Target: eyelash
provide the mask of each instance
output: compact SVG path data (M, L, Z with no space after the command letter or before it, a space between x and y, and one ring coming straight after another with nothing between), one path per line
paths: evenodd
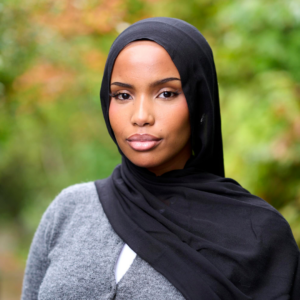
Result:
M109 96L118 100L130 100L128 99L123 99L117 98L121 95L129 95L129 97L131 97L129 93L109 93ZM180 93L177 91L165 91L161 92L158 96L159 96L164 93L171 93L172 95L173 96L162 98L165 99L173 98L179 95Z
M130 94L128 93L110 93L109 96L118 100L129 100L127 99L119 99L118 96L123 95L129 95L130 97Z

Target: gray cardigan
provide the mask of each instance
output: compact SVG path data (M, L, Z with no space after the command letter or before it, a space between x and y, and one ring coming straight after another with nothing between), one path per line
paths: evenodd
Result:
M180 292L164 277L156 271L146 262L137 256L124 277L116 284L114 272L116 262L124 244L120 237L113 230L103 210L96 191L94 183L92 182L72 186L62 191L51 204L44 214L35 235L29 252L23 285L22 300L37 299L45 300L62 299L104 299L131 299L141 300L145 299L162 300L170 299L175 300L184 299Z

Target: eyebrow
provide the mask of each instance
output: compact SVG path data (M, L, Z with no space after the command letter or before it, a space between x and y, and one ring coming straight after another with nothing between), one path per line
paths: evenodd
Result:
M168 77L170 78L165 78L154 82L150 84L151 87L155 87L162 84L166 83L170 81L179 80L180 82L180 79L175 77ZM134 88L134 86L126 83L118 82L114 82L110 84L113 85L114 85L126 88Z

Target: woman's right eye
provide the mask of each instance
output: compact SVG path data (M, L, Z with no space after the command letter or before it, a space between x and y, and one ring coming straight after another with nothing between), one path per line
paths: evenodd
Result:
M121 100L126 100L131 99L131 98L130 94L126 93L118 93L114 94L110 94L110 96L116 99Z

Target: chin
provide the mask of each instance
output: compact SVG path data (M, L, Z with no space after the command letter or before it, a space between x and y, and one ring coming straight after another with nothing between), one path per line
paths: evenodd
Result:
M163 162L164 161L157 160L157 156L152 154L151 155L144 153L140 153L136 154L127 156L128 159L134 164L139 167L147 168L154 168L162 164Z

